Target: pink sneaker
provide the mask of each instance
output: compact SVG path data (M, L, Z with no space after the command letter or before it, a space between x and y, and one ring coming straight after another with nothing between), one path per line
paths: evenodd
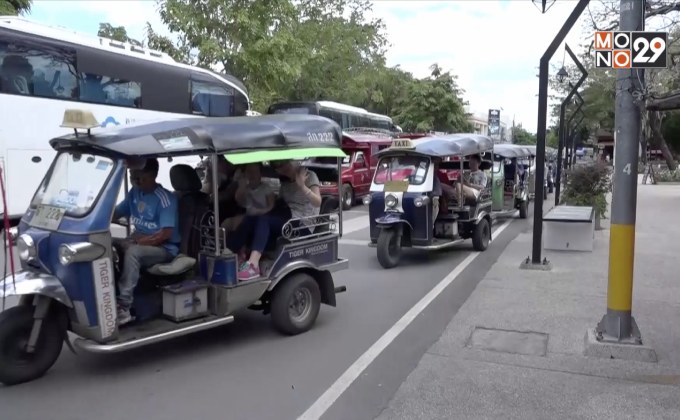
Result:
M237 277L239 281L244 281L249 280L260 277L260 272L259 267L255 267L252 263L246 262L240 268Z

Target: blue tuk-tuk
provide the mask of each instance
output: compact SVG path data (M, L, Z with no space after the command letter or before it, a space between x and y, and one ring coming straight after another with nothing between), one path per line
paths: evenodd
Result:
M453 134L440 136L430 136L417 139L395 138L391 146L377 153L379 160L370 190L370 195L363 199L369 208L371 246L376 247L378 260L383 268L391 268L398 265L404 247L426 250L436 250L448 248L471 238L475 250L482 251L486 250L491 239L491 221L492 201L491 197L492 173L487 174L487 184L476 197L464 196L462 187L457 189L457 196L449 199L432 193L437 178L443 185L450 182L448 177L440 176L439 172L458 171L458 180L448 187L453 187L470 168L469 163L471 156L475 155L481 158L480 170L488 173L492 166L493 141L488 137L475 134Z
M66 110L63 126L75 129L74 134L50 140L57 154L14 234L22 270L5 278L0 285L0 297L19 296L19 304L0 313L0 382L9 385L33 380L43 375L57 360L65 341L74 350L67 334L68 330L78 336L72 344L85 351L99 353L118 352L231 323L235 312L246 307L271 313L274 327L284 334L298 334L309 330L315 322L322 303L335 307L337 294L346 288L335 287L331 272L348 268L348 261L338 257L338 237L334 227L343 221L339 198L332 204L327 199L318 215L306 220L291 220L271 239L260 263L261 277L246 281L237 280L236 256L225 247L226 232L220 226L219 206L203 192L197 171L187 164L173 164L169 176L178 199L180 254L169 263L155 265L142 272L131 310L136 319L131 325L117 325L116 298L119 253L112 234L112 215L116 204L128 188L128 162L138 158L179 159L183 156L211 156L214 167L223 156L234 164L293 159L314 156L338 158L335 171L317 172L320 179L339 181L342 156L340 126L324 117L303 115L277 115L200 119L190 118L156 122L92 134L90 130L100 125L89 111ZM217 171L213 171L213 186L217 187ZM316 227L303 230L299 226Z

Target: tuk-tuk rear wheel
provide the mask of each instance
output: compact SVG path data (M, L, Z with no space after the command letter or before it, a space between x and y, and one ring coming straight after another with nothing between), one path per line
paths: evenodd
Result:
M528 208L528 201L526 200L522 202L521 201L519 208L519 216L521 219L525 219L527 218Z
M275 289L274 293L271 300L271 316L274 327L280 332L287 335L295 335L308 331L312 327L316 320L320 309L321 299L321 295L319 285L313 277L306 273L300 272L293 274Z
M392 268L398 265L400 260L402 250L401 243L401 235L396 228L384 228L380 231L377 243L377 257L381 266L386 269Z
M30 381L43 376L52 366L60 355L63 345L63 333L56 318L48 316L43 320L35 350L31 353L27 352L25 348L28 343L34 320L33 315L35 307L28 306L17 306L0 313L0 383L7 385L13 385Z
M477 251L485 251L488 247L490 240L491 234L491 230L490 225L487 219L481 219L477 224L474 229L473 238L472 237L473 244L473 248Z

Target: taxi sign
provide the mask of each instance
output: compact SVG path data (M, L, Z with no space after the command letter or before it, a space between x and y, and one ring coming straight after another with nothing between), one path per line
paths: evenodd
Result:
M403 138L399 139L394 139L392 142L391 149L415 149L415 145L412 141L411 139Z
M61 127L67 128L88 130L94 128L101 126L99 123L91 112L87 110L73 109L66 109L64 115L63 120Z

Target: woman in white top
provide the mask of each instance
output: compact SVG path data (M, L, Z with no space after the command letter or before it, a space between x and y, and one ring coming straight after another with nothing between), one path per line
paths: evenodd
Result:
M287 207L286 211L271 211L265 214L251 215L246 215L234 233L227 238L228 246L233 252L239 252L247 243L249 238L252 238L250 256L246 262L242 254L237 278L242 281L260 277L259 262L269 239L274 232L280 232L285 223L292 218L302 218L318 215L321 202L320 185L317 175L312 171L300 166L298 162L288 160L286 161L272 162L272 165L281 176L281 183L279 197ZM308 225L313 224L309 221L303 219L302 224ZM313 226L308 229L313 230Z

